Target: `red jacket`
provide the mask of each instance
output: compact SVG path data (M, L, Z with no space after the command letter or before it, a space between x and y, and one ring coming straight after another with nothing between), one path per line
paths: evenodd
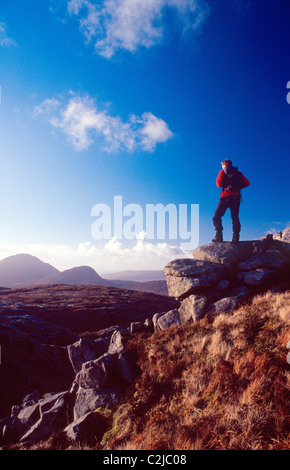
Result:
M221 170L218 175L217 177L216 184L218 188L222 188L223 187L224 179L225 174L223 170ZM241 193L239 191L235 192L232 192L224 189L222 192L221 197L236 196L237 196ZM249 186L250 184L249 180L241 173L240 173L242 177L243 182L245 187Z

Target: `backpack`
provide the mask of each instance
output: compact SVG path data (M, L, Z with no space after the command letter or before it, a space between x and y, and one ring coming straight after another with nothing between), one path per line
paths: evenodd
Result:
M232 192L237 192L244 188L245 186L242 177L241 173L239 172L237 167L235 167L229 166L231 167L227 167L224 169L224 173L223 190L224 190Z

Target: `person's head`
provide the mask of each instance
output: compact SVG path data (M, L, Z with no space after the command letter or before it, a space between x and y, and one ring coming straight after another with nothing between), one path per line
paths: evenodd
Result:
M223 169L229 167L233 166L232 165L232 161L228 159L225 159L225 160L221 162L221 164L223 168Z

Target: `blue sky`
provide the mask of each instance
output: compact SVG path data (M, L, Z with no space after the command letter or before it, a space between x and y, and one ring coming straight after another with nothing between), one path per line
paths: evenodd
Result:
M106 204L114 211L114 196L122 196L123 205L136 204L143 209L149 204L199 206L199 244L210 243L213 234L212 218L220 193L215 184L221 161L229 157L251 182L251 186L244 190L240 214L242 226L241 239L259 238L266 233L281 230L289 224L289 180L290 104L286 101L290 88L290 5L288 1L208 0L41 0L2 0L0 8L0 155L1 161L0 184L0 258L22 252L31 253L61 269L83 264L93 266L100 274L128 269L162 269L169 260L184 255L179 239L171 239L167 232L164 239L148 239L144 233L129 241L125 239L96 240L92 233L92 208L97 204ZM230 214L224 216L225 238L231 239Z

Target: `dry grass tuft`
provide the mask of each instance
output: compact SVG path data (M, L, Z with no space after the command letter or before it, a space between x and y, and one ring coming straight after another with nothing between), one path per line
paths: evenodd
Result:
M223 313L215 317L209 315L196 324L169 329L146 338L141 334L130 341L130 348L138 350L141 375L128 391L126 401L115 414L114 425L104 449L197 450L217 449L226 450L240 449L247 450L285 450L290 448L289 434L290 370L287 360L287 343L290 339L290 291L280 294L268 293L256 297L250 304L242 307L231 315Z

